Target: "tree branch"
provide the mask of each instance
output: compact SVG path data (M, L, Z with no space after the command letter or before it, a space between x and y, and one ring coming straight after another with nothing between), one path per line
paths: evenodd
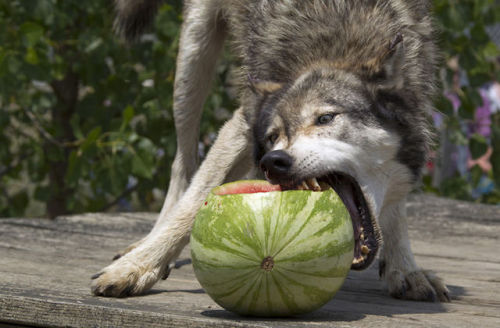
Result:
M129 195L135 191L136 191L139 185L138 181L136 184L127 189L118 196L111 202L102 207L99 211L100 212L104 212L108 210L115 205L123 198ZM158 171L153 174L152 180L154 180L158 178Z
M137 183L131 187L127 189L118 196L111 202L102 207L99 211L100 212L105 212L115 205L123 198L129 195L133 192L138 188L139 183Z
M57 140L47 131L43 128L35 114L30 110L24 107L23 106L23 110L32 123L36 130L39 132L43 139L47 140L47 141L56 145L60 147L64 146L61 142Z

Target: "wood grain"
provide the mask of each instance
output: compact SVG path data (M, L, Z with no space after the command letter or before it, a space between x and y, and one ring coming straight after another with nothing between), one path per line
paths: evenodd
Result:
M196 280L189 261L189 248L183 251L180 264L186 264L173 271L169 279L159 283L149 292L142 296L119 299L102 298L91 296L89 287L91 275L110 262L116 251L145 235L153 225L156 215L148 213L120 214L88 214L47 220L39 219L0 219L0 327L26 326L75 327L163 327L167 326L202 327L500 327L500 252L497 251L500 237L500 207L474 204L419 195L412 196L408 204L410 235L417 261L422 267L438 272L448 285L452 293L453 302L448 304L401 301L390 298L377 276L377 264L362 272L351 272L341 290L334 299L321 309L311 314L294 318L269 320L239 317L220 308L206 295Z

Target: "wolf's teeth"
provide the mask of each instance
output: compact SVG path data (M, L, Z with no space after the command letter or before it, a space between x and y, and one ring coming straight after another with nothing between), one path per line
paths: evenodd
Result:
M318 182L316 178L306 179L306 183L309 187L309 189L311 189L315 191L321 191L321 187Z
M367 254L371 251L370 250L366 245L362 245L361 248L361 250L362 254L366 255Z
M364 260L362 256L361 256L357 258L355 258L353 259L352 264L358 264L362 262L364 261L362 260Z
M321 191L325 191L331 189L330 185L327 183L323 181L320 181L318 182L321 188Z
M299 186L303 187L302 188L301 190L308 190L310 189L307 183L305 182L307 181L302 181L302 182Z
M265 179L269 181L270 179L269 178L269 174L267 170L264 171Z

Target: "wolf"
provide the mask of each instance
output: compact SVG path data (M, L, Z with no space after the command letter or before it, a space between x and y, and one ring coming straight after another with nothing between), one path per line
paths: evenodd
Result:
M389 294L396 298L423 301L450 301L450 292L439 277L418 267L410 248L405 209L406 196L419 180L432 139L428 118L433 109L432 98L435 92L435 73L438 57L428 0L185 0L174 90L174 113L177 136L177 149L167 196L157 222L149 234L120 253L114 262L92 277L91 289L94 295L119 297L143 293L160 279L168 276L174 261L188 241L195 215L211 189L225 182L251 175L264 177L283 188L321 190L326 186L336 189L350 214L354 227L355 247L352 270L366 269L379 254L379 275L385 280ZM240 106L221 129L213 146L198 168L197 145L203 103L209 91L214 69L226 39L231 39L232 49L242 63L237 73ZM116 28L130 39L136 38L152 19L160 4L161 0L116 0L117 15Z

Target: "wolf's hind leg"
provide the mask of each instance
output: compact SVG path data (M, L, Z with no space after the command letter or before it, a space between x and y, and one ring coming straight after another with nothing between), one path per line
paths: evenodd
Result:
M164 225L158 228L157 232L149 235L140 245L114 262L99 273L93 276L92 291L95 295L119 297L138 294L150 288L168 272L170 263L175 260L189 240L189 234L197 211L212 188L220 184L229 176L235 177L235 173L244 174L252 167L251 132L249 125L241 109L236 111L232 119L226 123L221 130L217 139L188 188L172 211L168 213L168 219Z
M380 221L384 243L380 258L379 271L380 275L386 282L390 295L396 298L423 301L433 301L450 302L450 294L447 288L441 279L431 272L420 269L416 264L411 249L407 229L407 224L405 202L404 200L387 206L382 210Z

